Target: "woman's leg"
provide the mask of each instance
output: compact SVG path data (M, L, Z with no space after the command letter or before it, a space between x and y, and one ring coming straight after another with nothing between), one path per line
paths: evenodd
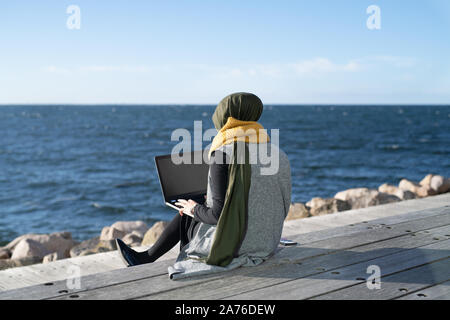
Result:
M143 263L149 263L155 261L171 249L179 242L182 235L182 230L184 233L184 228L180 227L184 219L177 213L174 218L169 223L161 235L158 239L149 250L139 253L139 260Z

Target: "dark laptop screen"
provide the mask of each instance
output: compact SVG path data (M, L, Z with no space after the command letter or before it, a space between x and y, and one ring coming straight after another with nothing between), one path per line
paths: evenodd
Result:
M181 197L193 196L193 197L205 194L207 189L209 165L207 163L197 164L174 164L171 158L171 155L166 155L164 156L159 156L155 157L155 160L165 201L177 200ZM195 153L200 153L203 151L195 151ZM194 151L189 155L193 157ZM193 159L190 163L194 163Z

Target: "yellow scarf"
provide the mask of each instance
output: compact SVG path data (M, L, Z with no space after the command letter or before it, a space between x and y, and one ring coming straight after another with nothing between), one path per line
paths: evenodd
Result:
M270 140L265 129L264 129L262 125L254 121L243 121L236 119L232 117L228 117L226 124L220 130L213 140L209 153L209 156L211 156L212 152L217 149L224 145L230 144L236 141L241 141L249 143L268 143Z

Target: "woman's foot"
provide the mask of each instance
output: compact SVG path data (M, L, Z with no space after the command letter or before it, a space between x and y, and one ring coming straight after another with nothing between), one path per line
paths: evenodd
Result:
M135 251L125 244L122 240L118 239L116 239L117 250L118 250L120 256L123 261L127 266L128 267L139 265L144 263L141 258L139 253Z

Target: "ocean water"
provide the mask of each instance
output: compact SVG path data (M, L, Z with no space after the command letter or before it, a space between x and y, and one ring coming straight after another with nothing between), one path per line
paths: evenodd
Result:
M202 120L204 129L212 128L211 116L215 106L176 105L146 106L103 105L99 106L60 106L29 105L25 106L0 106L0 245L23 233L45 233L67 230L79 241L98 235L102 227L120 220L144 220L150 225L159 220L169 220L176 213L171 209L164 207L153 159L155 155L170 153L178 141L171 141L172 130L183 127L193 132L194 120ZM450 106L321 106L307 105L295 106L267 105L260 121L267 129L280 129L280 146L288 154L291 164L293 189L292 202L305 202L314 197L332 197L338 191L358 187L376 188L383 183L397 184L403 178L419 181L428 173L450 176Z

